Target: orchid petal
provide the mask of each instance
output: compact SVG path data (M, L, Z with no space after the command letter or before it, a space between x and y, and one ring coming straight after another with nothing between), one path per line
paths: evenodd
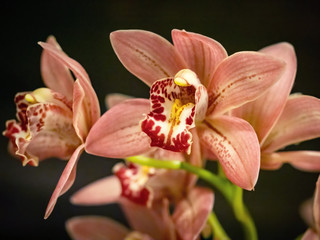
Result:
M140 30L120 30L111 33L110 38L112 46L119 59L128 70L148 85L151 86L156 80L168 77L172 77L180 70L187 67L183 59L171 43L160 36L151 32Z
M301 239L302 240L319 240L319 236L318 235L313 229L309 228L304 234Z
M200 141L196 128L192 129L191 128L192 138L193 140L191 148L191 153L187 161L192 165L195 166L202 167L204 164L204 159L202 155L201 144L200 146Z
M213 207L214 197L213 192L209 189L198 187L191 189L186 198L181 200L177 205L175 209L172 217L175 224L177 230L181 239L197 239L197 238L204 227L207 221L209 215Z
M275 82L279 80L284 70L285 63L269 55L256 52L238 52L223 60L217 68L211 81L208 87L209 96L209 113L216 115L224 113L227 111L240 106L255 99L261 95L272 86Z
M179 199L181 198L185 190L189 188L189 179L186 177L190 174L182 170L171 170L157 169L154 175L151 176L146 183L146 187L152 190L152 201L158 201L164 198L168 198Z
M320 234L320 177L318 177L318 179L316 183L316 188L314 197L313 210L314 222L314 226L318 234Z
M195 94L195 120L197 121L201 121L205 119L206 114L208 107L208 95L207 90L203 85L199 85L196 89Z
M86 95L86 101L88 101L87 105L90 105L90 119L91 117L89 124L93 124L97 121L100 116L100 113L99 102L95 93L94 89L93 89L88 75L81 65L76 61L69 57L63 52L50 44L49 43L39 42L39 45L44 48L47 52L49 54L53 57L60 61L68 67L74 74L77 80L79 78L79 82L82 87L83 88Z
M117 104L124 102L125 100L132 99L133 97L126 95L118 93L114 93L106 95L105 100L105 105L107 109L109 109L116 105Z
M99 216L78 216L67 220L66 224L66 228L68 233L72 239L77 240L123 240L129 232L129 229L111 219Z
M252 190L256 184L259 172L260 164L260 148L258 140L254 131L250 124L242 119L226 116L219 116L209 120L207 125L201 124L198 129L200 139L206 148L212 152L217 156L224 171L229 180L235 184L247 190Z
M93 124L91 121L90 110L91 107L89 102L87 101L85 91L81 84L79 80L74 81L73 103L73 124L76 132L79 137L82 141L83 142L85 142L87 136L90 129Z
M288 163L295 167L296 168L305 171L316 172L320 171L320 152L316 151L285 151L287 152L282 152L266 153L262 154L261 165L261 169L272 170L279 169L282 165L284 163Z
M63 172L55 189L52 195L48 204L44 218L47 219L50 215L52 212L57 201L58 197L65 193L72 185L75 179L76 175L76 168L78 160L84 148L83 144L76 149L72 155L63 171Z
M120 198L121 206L129 223L132 228L142 233L148 234L150 236L156 239L163 239L174 240L175 238L173 234L174 232L174 225L170 217L169 212L169 203L165 198L162 202L158 202L152 206L153 207L148 208L142 205L137 204L130 201L125 198Z
M320 100L314 97L302 95L292 95L287 101L287 103L283 111L281 116L263 144L262 149L265 152L272 152L282 148L288 145L315 138L320 137Z
M47 87L66 96L68 100L72 100L73 86L74 81L70 72L68 68L62 63L55 58L50 55L45 49L41 56L41 74L44 82ZM49 36L46 42L54 47L59 51L63 51L59 45L56 40L54 36Z
M286 67L283 75L269 90L254 101L248 103L244 105L239 108L233 110L233 115L244 119L248 121L254 128L256 132L261 144L266 137L280 115L284 107L291 90L294 80L297 66L295 53L293 46L287 43L280 43L265 48L260 51L286 61Z
M115 176L110 176L103 178L91 183L78 191L72 195L71 199L70 199L73 204L80 205L97 205L108 204L117 202L121 194L121 185L118 178Z
M314 202L314 198L313 197L306 200L301 204L299 209L300 215L303 220L307 225L307 226L311 226L310 227L314 225L313 207Z
M91 129L86 141L86 151L89 153L100 156L118 158L122 158L142 154L150 150L149 144L150 145L148 136L140 130L140 122L149 110L150 105L148 99L132 99L116 105L105 113L96 123Z
M198 34L174 29L172 32L172 37L175 48L176 48L188 63L188 68L195 72L198 76L204 86L207 86L212 77L215 70L218 65L223 59L227 57L227 53L221 44L214 40L205 36Z

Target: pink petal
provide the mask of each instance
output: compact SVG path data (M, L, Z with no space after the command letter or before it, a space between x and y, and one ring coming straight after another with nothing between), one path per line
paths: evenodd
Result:
M76 61L73 59L67 56L67 54L63 52L61 48L57 48L55 44L52 44L52 42L38 42L39 45L50 55L55 58L71 70L75 75L77 79L80 79L85 81L90 82L89 76L82 66Z
M73 79L71 74L68 68L62 63L55 58L50 55L46 50L43 50L41 58L41 74L44 82L46 86L53 90L62 94L67 97L68 100L72 100L73 90ZM59 51L63 51L59 45L56 41L55 37L49 36L46 42L54 47Z
M314 97L301 95L292 95L288 100L286 105L283 111L281 116L263 144L262 149L265 152L272 152L282 148L289 145L301 142L307 140L315 138L320 137L320 100Z
M142 154L150 150L150 146L149 137L141 131L140 122L149 110L150 105L148 99L132 99L116 105L105 113L95 124L90 131L86 141L86 151L89 153L100 156L118 158L122 158Z
M249 123L241 119L227 116L220 116L210 120L208 120L208 125L200 125L198 129L201 142L207 150L211 150L212 153L217 156L224 171L229 180L235 184L247 190L252 190L257 182L260 165L260 146L256 135L253 129Z
M301 217L308 227L309 225L310 227L314 225L313 208L314 199L313 197L306 200L300 205L299 212Z
M121 198L121 206L130 225L134 229L139 232L147 234L155 239L175 240L174 231L174 225L170 217L169 212L169 202L165 199L161 202L162 201L155 202L151 208L146 207L132 202L124 198Z
M190 181L188 177L189 174L185 171L181 170L173 170L157 169L154 175L150 176L145 186L152 190L152 197L153 201L157 201L161 200L165 198L174 199L180 199L184 193L189 187Z
M319 240L319 236L318 235L313 229L309 228L304 234L301 239L302 240Z
M183 239L197 239L205 225L207 221L209 215L212 210L213 206L214 198L213 192L209 189L198 187L196 187L189 192L186 198L181 200L177 205L175 209L172 217L179 235Z
M86 138L93 123L90 115L91 111L91 107L90 102L87 101L85 91L81 84L77 79L74 84L73 101L73 124L78 136L83 141L81 142L85 142Z
M71 199L70 199L73 204L80 205L99 205L112 203L117 202L121 194L121 185L118 178L115 176L110 176L103 178L91 183L78 191L72 195Z
M254 100L261 95L280 79L285 68L285 63L269 55L256 52L238 52L223 60L216 70L214 74L213 78L208 87L210 108L208 112L216 115L224 113L227 111L240 106L250 101Z
M290 44L286 43L280 43L265 48L260 51L264 53L269 54L282 60L286 62L286 67L283 75L269 90L254 101L248 103L244 105L239 108L233 110L233 115L240 117L250 122L250 123L254 128L261 143L265 138L279 117L284 107L291 90L294 80L296 72L297 65L296 60L296 56L293 48Z
M192 137L193 140L191 148L191 153L189 157L187 155L187 161L194 166L203 167L204 163L204 157L203 157L201 148L200 141L196 128L192 129L191 128Z
M117 104L124 102L126 100L133 98L133 97L126 95L118 93L114 93L106 95L105 100L105 105L107 109L109 109L116 105Z
M314 224L316 226L314 226L319 236L320 232L320 177L318 177L318 179L316 183L316 188L314 198L313 208Z
M303 171L317 172L320 171L320 152L316 151L288 151L284 152L266 153L262 154L261 165L261 169L272 170L279 169L282 165L284 163L288 163L295 167L295 168L299 169Z
M49 217L52 212L57 201L58 197L65 193L72 185L75 179L76 175L76 170L77 162L84 148L84 145L80 145L74 152L70 159L69 160L66 166L52 195L48 204L44 218L45 220Z
M227 57L227 53L221 44L214 40L205 36L199 34L178 30L172 30L172 37L174 45L187 62L188 64L188 68L195 72L198 76L204 86L207 86L212 77L215 70L218 65L223 59Z
M68 233L72 239L77 240L123 240L130 231L124 226L118 223L111 219L103 217L97 216L77 216L79 217L74 217L66 221L66 228Z
M207 89L202 85L198 85L200 86L197 86L195 94L195 112L196 121L201 121L205 119L207 110L208 108L208 96Z
M186 65L183 59L170 42L158 35L151 32L140 30L121 30L110 33L110 38L113 48L119 59L126 68L133 74L150 86L157 80L163 78L172 77L180 70L186 68Z
M50 44L41 42L39 42L39 45L44 48L47 52L49 54L53 57L55 58L70 69L74 74L77 79L79 79L80 84L84 90L84 91L86 95L86 101L88 101L88 105L90 105L90 117L91 117L90 121L92 124L95 123L100 116L100 113L99 102L96 95L94 90L91 85L90 80L88 75L81 65L76 61L69 57L63 52Z

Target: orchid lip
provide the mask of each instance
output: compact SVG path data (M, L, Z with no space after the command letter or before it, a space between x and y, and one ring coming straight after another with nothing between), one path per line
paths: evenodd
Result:
M168 150L190 154L191 151L192 135L189 130L195 127L196 109L197 100L196 97L197 87L202 86L196 74L192 71L188 69L182 69L172 78L161 79L155 82L152 86L150 92L151 111L141 123L142 132L145 132L150 137L151 141L150 145L154 147L159 147Z
M149 167L132 164L128 164L128 166L126 166L121 163L114 166L113 170L115 174L118 178L121 184L122 190L121 195L126 198L135 203L142 205L150 206L152 198L152 193L151 189L146 186L146 184L150 176L154 175L154 169Z

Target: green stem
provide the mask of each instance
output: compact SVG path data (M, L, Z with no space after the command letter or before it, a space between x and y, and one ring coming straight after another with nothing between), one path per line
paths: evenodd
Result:
M256 228L254 222L251 217L250 214L243 201L243 189L234 185L234 197L232 203L233 210L236 218L242 225L245 235L245 239L258 239Z
M209 216L208 221L210 225L213 230L214 239L217 240L230 240L229 236L226 233L220 223L217 217L214 212L210 212L212 213Z
M157 168L174 169L182 169L192 173L196 175L200 178L206 181L221 192L222 194L227 200L232 207L236 218L242 225L244 230L245 235L245 239L250 240L257 240L258 238L256 230L255 225L248 211L243 202L243 189L231 183L227 178L216 175L206 169L197 167L185 162L181 162L176 160L171 161L167 161L159 160L142 156L127 157L126 160L132 162L148 166Z

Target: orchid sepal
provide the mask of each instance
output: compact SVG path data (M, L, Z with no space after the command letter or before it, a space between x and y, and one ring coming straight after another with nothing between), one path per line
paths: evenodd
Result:
M260 166L260 146L256 135L250 124L241 119L229 116L220 116L207 121L206 124L201 124L198 129L200 140L203 143L207 150L212 152L218 159L225 173L229 180L238 186L247 190L253 190L258 178Z

